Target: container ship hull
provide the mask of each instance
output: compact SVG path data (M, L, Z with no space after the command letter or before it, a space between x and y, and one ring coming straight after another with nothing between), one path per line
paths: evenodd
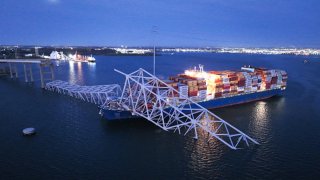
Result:
M198 105L199 104L205 108L210 109L220 108L230 106L242 104L261 100L270 98L274 96L279 96L283 95L284 90L280 89L275 89L257 92L238 95L233 96L229 97L225 97L213 99L206 101L198 102ZM114 110L102 109L102 115L106 120L111 121L116 120L137 119L141 117L134 115L129 111L122 111Z

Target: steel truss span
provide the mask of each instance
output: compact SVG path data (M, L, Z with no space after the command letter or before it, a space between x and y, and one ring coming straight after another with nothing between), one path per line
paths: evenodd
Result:
M45 89L48 90L56 92L80 99L87 102L93 103L99 105L101 105L107 101L109 101L121 95L121 88L118 84L104 85L86 86L82 86L73 84L69 84L68 82L57 80L47 83L46 84Z
M255 144L259 143L247 135L210 111L195 102L191 99L182 95L176 90L148 72L140 68L140 69L129 74L124 73L118 70L115 71L125 76L125 82L121 97L117 103L125 109L132 112L134 114L144 118L166 131L171 130L180 134L185 134L192 133L196 139L204 134L208 141L214 138L220 141L232 149L239 149L244 145L249 146L250 143Z

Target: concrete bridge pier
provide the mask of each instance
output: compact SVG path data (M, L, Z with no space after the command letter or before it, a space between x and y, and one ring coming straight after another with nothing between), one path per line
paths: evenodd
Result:
M18 73L17 66L16 62L14 65L15 77L18 78Z
M41 88L45 88L45 82L48 81L53 81L54 79L54 69L53 69L54 67L53 63L41 63L39 67L40 67L40 76L41 84ZM49 75L49 77L46 77L46 75Z
M26 82L28 82L27 69L26 64L23 64L24 68L25 83Z
M0 62L2 66L0 66L0 75L10 75L11 78L18 78L18 74L17 65L19 64L23 65L24 76L25 82L34 82L33 64L39 64L40 76L41 84L41 88L45 88L45 85L46 81L53 81L55 77L54 74L54 64L51 60L45 59L0 59Z

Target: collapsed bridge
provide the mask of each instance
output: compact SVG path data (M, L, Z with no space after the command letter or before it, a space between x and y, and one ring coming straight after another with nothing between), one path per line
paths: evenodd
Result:
M84 86L72 85L66 82L60 81L54 81L46 84L46 89L75 97L85 101L97 104L105 109L118 111L121 110L130 112L134 115L136 115L145 119L166 131L170 130L186 135L192 133L197 140L200 131L208 134L208 141L214 138L218 140L232 149L239 149L243 144L249 146L250 143L254 144L258 144L258 142L213 113L192 100L188 97L182 95L175 89L148 72L141 68L129 74L124 73L118 70L115 71L125 76L125 83L122 92L119 85ZM117 107L110 107L109 103L117 104Z

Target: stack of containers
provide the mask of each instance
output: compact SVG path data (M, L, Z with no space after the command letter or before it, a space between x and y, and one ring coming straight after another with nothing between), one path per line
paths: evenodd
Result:
M282 82L283 80L282 75L280 71L277 71L277 81L276 86L277 88L281 88Z
M196 96L198 95L198 91L197 80L189 79L187 79L182 82L188 86L188 96L191 97Z
M251 92L256 92L258 89L258 76L254 73L250 73L251 75L252 83L251 88Z
M261 74L257 74L258 80L258 90L262 89L261 88L262 81L262 77Z
M268 70L263 70L262 73L262 82L261 87L263 90L267 90L270 89L271 85L271 77L272 79L271 72Z
M223 85L222 89L223 87L222 94L223 96L227 96L230 92L230 80L227 74L223 74L221 75L222 79L222 83Z
M176 82L178 82L179 81L179 77L177 76L171 76L170 75L169 80Z
M206 99L207 95L207 89L206 80L203 78L197 78L198 93L198 97L202 100Z
M285 88L287 84L287 79L288 77L286 72L281 70L280 73L282 76L281 88Z
M214 77L215 76L214 80L211 85L213 87L212 90L213 90L212 93L213 94L215 98L222 97L223 87L222 77L220 75L216 75L215 73Z
M270 70L271 74L271 84L270 89L275 89L276 88L277 78L278 80L277 74L275 70Z
M194 77L189 76L185 74L180 74L177 76L173 76L169 79L176 83L167 83L179 91L179 93L185 96L192 97L198 96L201 100L208 98L213 98L226 97L232 95L242 94L243 93L256 92L260 90L266 90L278 88L282 88L286 87L287 78L287 74L285 71L277 70L269 70L261 68L255 68L254 72L244 71L211 71L207 73L206 79L202 78L196 78L200 76L195 75Z
M245 93L250 92L251 92L252 86L252 79L251 74L247 72L243 72L243 75L245 79L245 83L244 90Z
M228 74L230 82L230 95L234 95L237 94L237 88L238 78L236 73L234 72L229 72Z
M238 72L240 73L237 73L238 80L237 87L237 93L239 94L244 93L246 80L244 74L242 72Z
M173 95L173 97L178 97L178 92L175 92L178 91L179 90L178 87L178 83L171 80L165 80L167 81L163 81L163 82L172 87L176 90L176 91L174 91L173 90L173 94L167 94L166 96L171 96ZM160 90L160 94L165 95L164 92L167 90ZM165 84L160 83L159 86L161 87L165 87Z
M187 86L184 84L179 83L178 86L179 90L180 98L184 97L188 97L188 88L189 90L188 86Z

